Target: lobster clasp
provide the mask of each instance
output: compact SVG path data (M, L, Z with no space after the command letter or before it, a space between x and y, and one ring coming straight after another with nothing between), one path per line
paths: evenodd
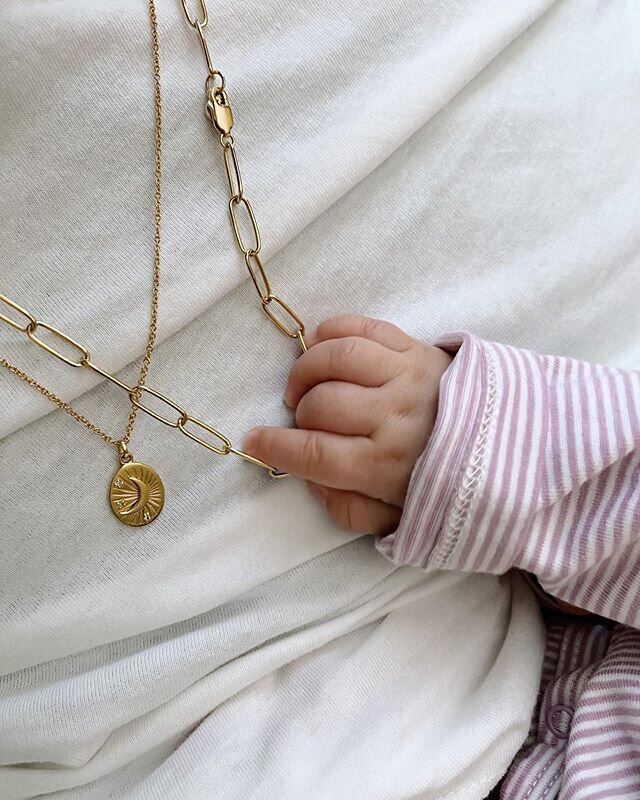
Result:
M230 134L233 124L233 117L231 107L225 90L219 87L213 87L208 92L208 100L206 108L207 114L217 131L221 134Z

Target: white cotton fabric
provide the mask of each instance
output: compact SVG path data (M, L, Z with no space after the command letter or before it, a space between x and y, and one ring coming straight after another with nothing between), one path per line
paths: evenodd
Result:
M105 501L109 477L117 466L115 451L4 369L0 374L0 798L176 800L393 800L484 797L503 774L526 734L536 696L543 645L540 620L530 593L516 578L435 574L394 566L375 551L374 541L341 532L296 479L277 482L232 456L222 460L141 414L130 446L136 458L156 466L166 485L167 505L153 525L133 532L114 519ZM312 326L328 316L351 311L386 317L424 341L453 328L545 351L628 365L637 363L640 338L638 238L639 20L635 2L440 0L286 2L248 0L212 4L209 42L216 61L226 73L245 188L259 218L272 285ZM148 325L153 239L153 110L148 15L144 0L5 1L0 10L0 290L89 346L94 360L131 383L137 374ZM196 37L175 0L158 0L162 54L165 172L160 336L148 382L223 430L237 444L254 424L292 424L281 394L297 349L264 318L234 245L226 210L226 184L220 150L202 110L203 63ZM50 358L11 329L0 325L0 350L117 437L124 429L128 406L118 390Z

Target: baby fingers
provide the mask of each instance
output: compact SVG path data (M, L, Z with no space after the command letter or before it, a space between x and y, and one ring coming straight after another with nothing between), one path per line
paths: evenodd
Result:
M396 376L402 369L403 365L398 363L397 353L376 342L356 336L349 336L344 338L327 340L320 342L298 357L290 372L289 379L284 397L290 407L295 408L303 395L312 387L321 382L333 380L345 381L368 387L379 387Z
M413 347L417 343L412 337L397 326L385 320L356 314L344 314L324 320L314 332L309 333L306 340L309 347L313 346L322 341L350 336L355 336L369 339L397 352L405 352Z
M299 428L332 432L345 435L369 436L378 428L384 418L385 406L381 398L380 390L340 381L327 381L316 385L304 394L297 406L295 414L296 423Z
M363 492L372 487L371 471L376 449L369 437L347 436L323 431L261 426L253 429L245 436L244 449L252 455L290 474L331 487Z
M368 497L356 492L329 488L309 482L309 487L325 505L328 513L338 523L349 530L361 533L380 535L386 535L397 528L401 517L401 510L397 507L376 499Z

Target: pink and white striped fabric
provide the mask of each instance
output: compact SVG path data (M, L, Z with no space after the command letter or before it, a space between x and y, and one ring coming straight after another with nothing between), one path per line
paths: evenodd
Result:
M396 564L411 564L427 570L443 569L501 574L514 567L536 577L539 590L592 613L574 618L558 612L547 615L548 638L538 707L529 736L503 782L500 796L506 800L596 800L623 797L640 798L640 631L640 524L640 371L627 371L534 352L485 341L465 333L449 335L435 344L456 355L441 384L439 413L434 430L413 471L399 528L376 542L379 550Z

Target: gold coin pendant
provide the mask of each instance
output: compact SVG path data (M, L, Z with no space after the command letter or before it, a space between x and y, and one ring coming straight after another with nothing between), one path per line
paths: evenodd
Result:
M121 466L111 480L109 492L109 499L112 511L120 521L130 526L142 526L150 523L159 515L164 503L164 486L156 470L145 464L132 461Z

